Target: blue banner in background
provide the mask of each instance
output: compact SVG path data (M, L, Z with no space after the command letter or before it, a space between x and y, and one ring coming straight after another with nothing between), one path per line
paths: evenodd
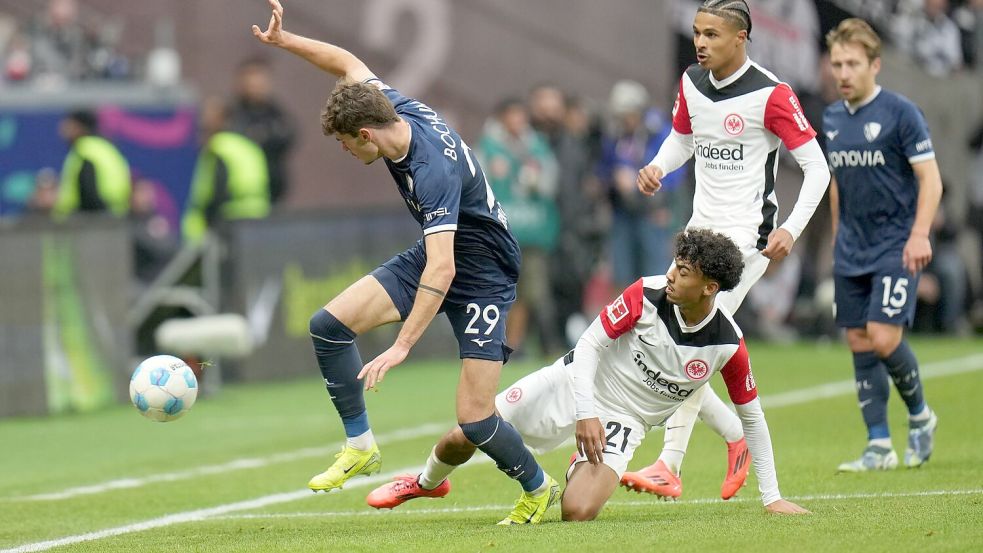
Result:
M103 106L96 110L101 135L113 142L128 160L134 180L147 179L155 184L158 210L177 228L190 185L191 177L198 150L196 109L189 106L162 108L122 108L114 106ZM59 172L69 147L58 134L58 126L68 109L54 109L47 110L0 110L0 217L16 217L24 212L34 191L35 177L40 169L49 168Z

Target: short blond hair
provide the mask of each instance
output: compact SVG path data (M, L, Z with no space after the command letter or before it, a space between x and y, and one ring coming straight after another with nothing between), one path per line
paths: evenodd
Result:
M840 22L837 27L828 32L825 38L827 46L830 50L834 44L846 44L850 43L860 45L864 50L869 60L873 61L881 56L881 39L874 29L864 20L857 18L849 18Z

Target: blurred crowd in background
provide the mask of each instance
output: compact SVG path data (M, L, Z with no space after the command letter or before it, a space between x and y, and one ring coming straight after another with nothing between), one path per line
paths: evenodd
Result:
M661 191L652 198L641 195L635 185L635 174L652 159L671 128L670 101L634 80L612 82L608 98L589 98L546 82L518 89L492 109L479 136L465 136L478 153L490 184L507 213L524 255L517 302L510 315L508 340L517 350L552 355L566 350L609 297L641 276L663 273L670 265L672 236L688 221L694 186L691 172L684 168L667 178ZM235 80L225 96L201 99L198 126L201 148L180 226L160 214L152 187L121 158L114 161L110 142L84 141L100 133L93 114L82 109L68 114L59 131L71 147L66 164L38 172L24 219L58 219L79 211L101 212L132 221L137 280L150 284L183 243L194 242L208 226L224 219L263 218L290 196L290 153L296 142L297 126L284 107L285 95L273 93L270 60L255 56L238 62ZM813 125L820 125L823 106L838 99L821 40L823 32L836 22L822 3L870 20L887 41L934 77L983 70L983 0L814 1L762 0L751 3L755 20L751 56L795 87ZM83 0L49 0L30 21L0 16L0 58L3 86L48 88L78 81L166 81L177 78L166 25L156 41L157 47L138 59L122 55L117 47L127 21L88 11ZM835 336L831 310L829 207L824 203L789 258L774 264L752 290L738 317L747 334L772 341ZM917 289L919 305L915 331L966 335L983 330L983 269L978 260L961 257L956 245L967 232L983 238L983 120L964 142L975 165L967 173L970 207L965 224L955 224L942 209L935 221L933 239L934 256ZM679 71L692 61L688 22L677 27ZM796 21L802 33L789 33L788 26L769 25L769 21ZM792 203L785 198L781 207L787 215Z

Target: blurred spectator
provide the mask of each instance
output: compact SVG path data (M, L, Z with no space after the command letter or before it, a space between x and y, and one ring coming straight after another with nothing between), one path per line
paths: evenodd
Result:
M533 128L547 138L558 165L556 204L559 215L559 230L556 247L550 261L550 275L556 314L555 329L566 329L572 316L582 319L584 289L600 255L602 232L598 209L597 186L591 186L592 167L596 161L591 147L589 117L579 103L569 101L560 89L552 85L540 85L532 89L528 99L530 122ZM577 331L573 341L580 337Z
M902 50L906 52L929 73L934 76L942 77L962 68L963 62L963 54L959 28L948 15L949 0L923 0L922 9L911 16L897 18L895 28L895 44Z
M34 217L46 219L50 219L53 210L58 198L58 174L54 169L46 167L37 172L35 179L35 184L33 193L27 203L27 208L24 215L32 218Z
M93 42L79 20L78 6L76 0L49 0L45 14L37 19L30 32L32 73L34 77L71 80L83 79L89 75L87 60Z
M27 37L21 34L15 34L8 43L4 54L3 79L9 81L14 82L27 80L31 72L32 64L30 52L30 46Z
M803 97L817 92L819 88L819 76L816 69L819 65L820 49L820 30L819 17L814 0L749 0L748 4L753 14L753 39L748 46L748 54L753 60L770 69L784 81L790 83L801 101Z
M243 135L227 130L227 116L225 104L219 98L209 98L203 102L201 110L201 130L203 138L203 147L196 164L187 204L182 222L182 232L185 240L194 242L202 239L208 229L213 227L222 220L266 218L270 210L269 182L265 156L257 144Z
M123 25L120 21L109 16L89 17L93 25L85 25L76 0L49 0L43 14L38 15L27 27L25 33L16 32L8 43L2 59L4 78L9 81L37 81L43 86L51 85L60 86L67 82L91 79L118 79L130 77L131 72L129 60L117 50L121 38Z
M238 69L236 79L236 92L230 107L230 129L247 137L260 145L266 157L269 174L269 184L271 200L275 204L279 203L287 194L289 187L286 158L295 141L296 133L296 123L272 96L272 88L271 67L265 58L250 58L241 63Z
M959 28L962 36L962 44L965 62L967 66L979 69L983 66L983 0L967 0L953 11L953 19Z
M107 212L117 217L124 216L128 212L131 189L129 164L117 148L109 141L95 134L97 125L95 114L88 111L75 111L63 119L59 127L59 133L71 146L62 168L58 198L52 213L56 219L63 219L77 212Z
M644 275L664 274L673 259L670 252L673 233L684 223L674 214L671 204L678 195L674 192L685 177L685 171L675 171L662 180L663 186L659 193L651 197L643 195L635 184L639 169L652 160L671 129L671 120L665 114L648 106L649 96L643 85L634 81L624 80L616 83L610 92L609 109L613 119L602 140L602 150L597 172L602 185L606 187L612 211L612 217L609 241L616 289L622 289Z
M176 231L166 217L159 212L157 202L157 188L153 181L145 178L138 178L134 181L131 205L130 218L134 252L135 275L141 284L149 284L156 278L175 254L179 245Z
M518 99L507 99L499 104L493 117L486 123L478 149L489 185L508 216L509 226L521 247L522 263L516 300L508 315L507 342L520 353L528 331L532 327L538 335L545 356L553 355L561 349L550 283L550 257L556 246L560 222L555 200L557 189L557 163L545 139L531 128L524 103Z

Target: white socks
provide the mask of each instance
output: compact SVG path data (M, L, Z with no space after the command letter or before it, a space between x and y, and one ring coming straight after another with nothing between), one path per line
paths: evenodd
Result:
M436 445L432 450L425 467L423 471L419 476L418 480L421 487L428 490L433 489L440 485L450 474L457 466L447 464L439 460L436 455Z
M696 390L693 396L684 401L667 421L665 426L664 443L663 450L659 457L674 473L678 474L694 426L706 393L707 385Z
M868 441L868 446L875 446L888 449L892 449L892 444L890 438L880 438L878 439L872 439Z
M374 436L371 430L369 430L364 433L355 437L350 437L346 439L347 446L361 451L369 451L375 443Z

